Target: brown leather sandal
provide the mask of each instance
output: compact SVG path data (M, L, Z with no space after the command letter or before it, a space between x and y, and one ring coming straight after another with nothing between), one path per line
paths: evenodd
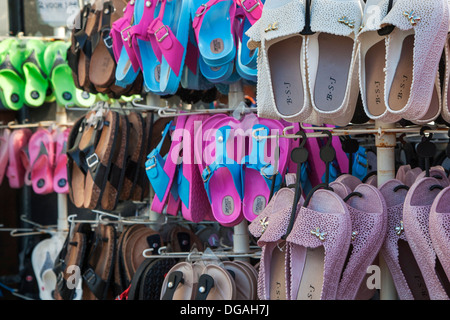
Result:
M116 250L116 231L114 226L110 225L99 224L95 230L94 237L92 240L92 244L86 258L86 266L83 271L83 300L105 300L109 297L110 289L110 284L114 273L113 269Z
M84 207L90 209L94 209L98 206L103 194L108 179L108 175L110 171L112 158L115 152L115 148L117 144L120 122L118 113L108 110L101 121L94 129L96 133L100 135L97 143L92 145L84 157L88 168L85 181L84 190ZM87 130L91 130L92 127Z
M124 183L126 163L129 144L133 140L130 135L130 124L127 117L124 115L119 115L119 126L117 134L117 142L114 147L114 152L109 171L106 176L108 176L101 201L101 205L102 209L110 211L115 209L119 200L119 196L123 187Z
M144 125L145 125L143 117L138 113L133 112L129 114L128 118L130 125L130 133L128 141L129 145L128 151L126 155L125 176L120 196L120 200L129 200L134 191L136 184L138 176L139 170L139 165L145 150L145 140Z

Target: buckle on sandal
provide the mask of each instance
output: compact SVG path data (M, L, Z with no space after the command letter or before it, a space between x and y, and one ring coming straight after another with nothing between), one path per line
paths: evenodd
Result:
M99 163L99 159L96 153L93 154L87 158L86 157L86 162L89 168L91 168L97 164Z
M169 30L167 26L165 25L163 25L157 29L154 33L154 35L159 43L163 41L163 40L169 36ZM157 35L159 31L163 29L164 28L166 32L165 33L161 38L157 38L159 37Z
M154 159L152 160L153 164L147 167L146 166L146 171L148 171L156 167L156 157L154 156L151 157L147 159L150 160Z
M198 13L196 12L195 16L198 17L204 14L206 11L208 7L208 5L207 4L203 4L196 10L198 11L198 9L200 9L202 6L203 8L200 13L199 11Z
M93 279L94 281L96 277L95 273L92 268L88 268L90 269L87 269L85 273L83 274L83 278L88 282L92 282Z
M247 2L252 0L245 0L241 2L241 6L243 7L246 12L250 13L257 8L260 4L259 0L256 1L256 2L251 8L247 9L247 7L245 5L246 1Z
M128 30L133 27L131 25L129 26L124 29L120 31L122 39L125 42L129 42L129 41L131 37L131 35L129 31ZM126 37L124 37L124 33L126 32Z
M204 183L205 183L210 179L211 175L211 173L212 173L210 168L209 167L209 166L204 169L207 171L205 175L205 171L203 172L202 177Z

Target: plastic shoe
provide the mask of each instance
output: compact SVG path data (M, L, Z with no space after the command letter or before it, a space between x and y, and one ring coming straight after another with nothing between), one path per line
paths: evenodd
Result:
M27 40L25 52L25 60L22 66L24 74L25 84L25 100L27 105L33 107L39 107L43 105L47 97L47 92L49 85L45 71L44 56L46 45L42 40Z
M76 88L76 105L80 107L84 107L88 108L93 106L95 103L97 99L96 95L80 89Z
M2 84L2 92L0 93L0 97L3 104L7 109L16 111L22 108L25 102L25 83L23 79L22 65L23 61L23 50L20 49L18 40L14 39L5 39L0 44L0 81Z
M286 239L286 248L290 263L289 269L291 286L290 291L291 300L336 300L339 282L351 241L352 227L351 218L347 206L339 196L331 191L323 189L315 191L307 208L302 206L297 214L292 230Z
M161 149L163 144L171 129L172 122L169 122L164 130L161 141L155 149L147 156L146 167L146 173L155 192L155 196L151 205L152 210L161 214L166 205L176 174L180 150L182 142L182 137L178 136L178 140L172 140L169 151L166 156L161 155ZM176 120L175 130L183 128L186 121L187 116L179 116Z
M200 54L207 64L214 67L220 66L230 62L236 57L236 44L234 24L235 20L236 4L234 0L211 0L206 3L199 0L191 0L191 13L192 25L195 31L196 38Z
M9 182L9 186L14 189L18 189L23 187L24 183L25 168L24 167L21 160L20 152L23 147L27 145L30 138L32 134L31 130L27 129L18 129L11 132L8 145L8 149L9 161L6 174L8 178Z
M383 196L377 188L370 185L362 184L355 188L355 194L360 193L347 200L348 209L351 217L352 225L352 239L349 252L348 260L343 271L338 290L337 299L342 300L354 300L357 296L359 288L367 285L363 282L367 273L367 269L375 260L381 247L384 243L387 229L387 210L385 201Z
M303 122L310 117L312 110L307 85L305 46L306 40L301 33L305 26L305 7L304 2L299 0L284 1L266 0L261 17L246 33L250 40L246 45L251 49L258 49L258 61L257 68L258 72L257 87L258 116L262 118L283 119L289 122Z
M280 139L276 142L272 141L272 150L268 150L269 146L267 138L258 139L259 136L269 136L283 131L284 127L281 123L275 120L265 119L259 119L259 124L252 126L252 137L249 149L249 154L245 156L241 163L242 167L243 205L243 213L245 218L251 222L258 216L268 203L272 188L275 193L280 189L287 167L289 143L286 139ZM271 154L271 158L267 162L266 155ZM274 147L278 143L279 151Z
M54 291L57 286L57 276L53 269L58 256L64 244L66 236L63 232L58 232L50 238L40 241L33 249L31 258L32 260L32 264L39 290L39 296L41 300L55 300Z
M150 24L150 30L155 31L155 41L152 41L152 46L156 52L155 44L161 52L161 70L160 85L161 91L165 94L175 94L179 87L181 79L183 67L184 66L189 35L190 23L190 17L189 12L190 4L190 0L181 0L174 2L165 1L165 7L162 7L159 13L160 18L164 9L164 17L158 23L158 17ZM161 28L164 28L164 33L161 33ZM169 23L163 22L167 19Z
M213 66L215 67L209 66L200 56L199 61L199 68L203 76L210 82L215 84L219 84L223 83L228 79L229 79L233 72L234 68L234 60L226 64L219 66Z
M405 233L407 239L424 279L430 300L449 300L450 286L447 278L440 279L444 274L437 275L438 270L437 265L438 260L431 242L429 224L431 206L442 188L434 188L440 185L437 179L429 177L425 177L417 180L410 189L405 199L405 203L403 211L403 218Z
M123 16L115 21L112 25L111 35L113 42L113 50L115 58L117 64L116 69L116 85L123 87L126 87L135 81L140 69L138 58L132 46L133 39L128 35L127 31L132 29L134 25L140 20L135 20L136 16L135 9L142 5L142 1L137 0L135 1L130 1L125 8Z
M396 0L393 5L391 10L383 20L383 24L390 25L395 27L389 36L389 43L387 51L385 103L389 111L394 114L411 121L423 119L427 114L435 84L436 75L443 50L449 27L449 13L448 2L444 0L426 2L414 0Z
M53 175L55 155L55 146L52 134L47 129L39 129L31 136L28 145L28 151L30 156L31 176L32 186L35 193L40 194L47 194L53 192Z
M52 89L55 94L56 101L60 106L71 105L76 105L76 89L71 70L67 62L67 51L70 45L70 43L59 41L55 41L47 46L44 54L44 58L46 69Z
M53 174L53 188L56 193L67 194L69 191L69 187L67 175L67 143L68 137L70 133L70 128L66 128L68 129L57 131L55 138L55 166Z

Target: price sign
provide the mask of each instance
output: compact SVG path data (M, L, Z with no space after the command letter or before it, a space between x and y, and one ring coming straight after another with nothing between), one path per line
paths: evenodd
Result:
M75 18L80 9L79 0L37 0L37 7L38 13L40 18L43 23L55 28L64 27L72 28L74 23Z

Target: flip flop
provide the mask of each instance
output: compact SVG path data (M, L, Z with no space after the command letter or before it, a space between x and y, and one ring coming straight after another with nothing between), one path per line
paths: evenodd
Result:
M5 176L9 160L9 150L8 148L9 140L11 132L9 129L5 128L6 129L3 129L0 135L0 185L1 185Z
M352 239L347 260L339 284L337 295L337 300L355 300L358 294L360 288L366 287L364 280L367 276L367 269L375 260L384 242L387 229L387 210L385 201L383 196L377 188L370 185L360 184L354 190L354 196L345 199L351 217L352 227Z
M16 111L22 108L25 102L25 82L23 78L22 64L24 59L23 55L23 51L20 47L20 43L15 39L8 39L2 41L0 44L0 80L2 84L0 95L2 103L7 109Z
M115 134L116 140L112 153L113 152L111 159L109 170L104 173L107 177L106 182L100 202L103 210L111 211L115 209L119 201L123 186L126 172L125 166L127 159L128 149L130 138L130 124L127 117L123 115L119 115L119 126Z
M236 4L234 0L211 0L205 3L199 0L193 0L191 3L191 18L199 50L201 56L208 65L215 67L223 65L233 60L236 54L235 40L235 27L234 23L236 10Z
M235 261L223 261L223 268L229 272L232 276L235 282L236 291L235 300L252 300L254 296L254 292L256 291L256 288L252 273L248 270L246 266Z
M57 233L50 238L40 241L34 248L32 254L32 264L39 290L39 296L41 300L55 300L54 292L57 282L57 276L53 270L55 262L64 244L66 237L66 235L62 233Z
M110 225L99 224L94 231L91 247L89 249L86 253L86 262L85 266L82 270L83 286L83 300L107 300L109 296L110 285L114 272L113 270L116 250L116 231L114 226Z
M434 250L430 236L429 221L431 207L435 199L443 188L437 179L430 177L426 177L417 180L410 189L405 199L403 214L403 220L406 237L422 274L431 300L449 300L450 286L449 282L444 273L440 274L443 270L436 267L438 259Z
M195 159L195 148L197 143L201 143L201 141L195 140L197 131L208 117L205 115L201 115L197 116L193 115L186 120L183 133L183 154L181 168L178 173L178 191L181 201L181 210L183 218L195 222L199 222L205 219L205 216L209 216L212 215L211 206L208 200L207 194L204 188L203 181Z
M243 204L243 213L245 218L250 222L257 218L268 203L271 191L277 192L280 188L287 168L288 154L290 143L287 139L281 139L268 141L266 138L258 139L259 136L269 136L283 132L284 126L279 122L275 120L263 119L259 119L259 124L252 126L252 137L249 149L249 154L244 157L242 161L242 168ZM272 145L269 151L269 141Z
M30 157L31 176L32 186L35 193L40 194L47 194L53 192L53 175L55 155L55 144L51 132L46 129L39 129L31 136L28 145L28 150Z
M292 230L286 239L286 248L290 263L289 270L291 284L290 297L294 300L335 300L337 293L340 277L350 245L352 229L350 214L345 203L337 194L325 189L318 189L313 194L308 208L302 206L297 214Z
M46 45L43 41L31 39L27 41L25 51L25 60L22 66L25 80L25 100L27 105L33 107L39 107L44 104L44 103L47 98L47 91L49 85L45 71L44 56Z
M173 266L170 270L165 278L162 286L161 295L161 300L194 300L198 287L198 281L200 274L201 270L195 265L188 262L180 262Z
M56 101L61 106L76 104L76 89L71 70L67 62L67 51L70 45L71 44L61 41L55 41L47 46L44 55L44 60L51 87L55 95Z
M175 178L176 172L182 140L179 134L177 137L178 141L173 139L168 153L165 160L162 156L161 151L162 145L169 132L171 125L171 121L164 130L161 141L155 149L147 156L146 167L146 173L155 192L155 196L152 201L151 208L154 212L162 213L170 193L171 188ZM180 132L180 129L184 128L185 123L187 119L187 116L179 116L176 120L175 132Z
M450 278L450 259L449 261L450 254L448 245L449 241L449 236L444 226L448 225L450 214L449 193L450 187L446 187L439 193L433 202L430 212L429 226L430 232L430 237L432 241L432 244L436 254L436 266L435 270L442 283L445 283L443 274L444 272L449 280ZM446 290L448 295L448 287L447 285Z
M29 140L32 135L32 131L29 129L18 129L12 131L9 138L8 149L8 166L6 171L6 175L8 178L9 186L14 189L22 188L24 184L24 177L26 171L22 163L20 154L21 150L24 146L28 145Z
M232 277L231 274L222 267L218 265L213 264L209 264L204 267L201 273L198 280L198 289L195 296L195 300L223 300L227 301L236 299L236 286L235 281Z
M69 186L67 178L67 145L68 137L70 133L71 128L67 128L63 130L57 130L57 132L54 139L55 143L55 166L53 174L53 188L56 193L67 194L69 193Z

